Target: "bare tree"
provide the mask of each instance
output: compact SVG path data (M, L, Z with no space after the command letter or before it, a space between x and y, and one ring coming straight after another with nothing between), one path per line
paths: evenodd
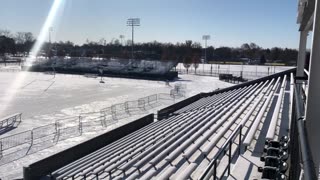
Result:
M17 32L14 37L16 44L24 44L25 40L24 39L24 32Z
M200 56L198 55L193 55L192 62L193 62L193 66L195 70L195 74L198 72L196 71L199 66L200 62Z
M106 44L106 40L103 38L101 38L98 43L100 45L101 45L105 46Z
M25 42L30 42L34 41L34 38L32 33L30 32L25 32L24 34L24 38Z
M11 39L12 36L11 32L9 30L5 29L0 29L0 36L10 37Z
M184 58L183 66L187 69L187 73L188 75L188 71L191 66L192 62L192 58L188 56Z

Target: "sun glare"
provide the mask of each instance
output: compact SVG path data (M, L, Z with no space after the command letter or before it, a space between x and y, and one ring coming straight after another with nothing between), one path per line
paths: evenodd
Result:
M54 0L48 15L44 24L37 38L36 42L32 48L31 52L25 63L25 66L30 66L34 62L36 55L40 52L41 48L48 37L48 33L55 21L60 9L63 7L64 3L65 0ZM13 99L20 88L24 83L25 78L27 77L27 73L23 72L20 72L12 83L6 91L5 95L3 97L3 102L4 102L2 107L0 110L0 115L3 115L10 103ZM24 69L27 70L29 69Z

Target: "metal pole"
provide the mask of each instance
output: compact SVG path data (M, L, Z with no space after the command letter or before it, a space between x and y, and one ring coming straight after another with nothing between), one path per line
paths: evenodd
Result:
M33 130L31 130L31 147L33 144Z
M82 135L82 127L81 116L79 114L79 134Z
M51 37L52 27L50 27L49 30L49 50L48 54L49 52L48 57L50 61L51 58Z
M229 148L229 153L228 157L229 155L228 162L228 175L230 175L231 171L231 165L230 167L231 161L231 157L232 145L232 141L230 141Z
M205 41L205 61L204 62L208 61L207 60L206 52L207 46L207 38Z
M2 148L2 141L0 141L0 157L4 156L3 155Z
M214 175L213 173L214 177L213 179L216 180L217 178L217 161L215 161L214 166Z
M239 155L240 157L241 151L241 143L242 129L242 124L240 128L239 141L239 153L238 151Z
M210 35L203 35L202 38L205 42L205 56L203 62L203 74L204 72L204 65L207 61L206 48L207 50L207 40L211 39L210 38Z
M134 47L134 26L132 23L132 43L131 47L132 45L131 59L135 58L134 57L134 52L133 54L134 49L133 45Z
M204 73L204 66L205 62L207 62L206 50L207 46L207 39L205 39L205 58L203 62L203 75Z

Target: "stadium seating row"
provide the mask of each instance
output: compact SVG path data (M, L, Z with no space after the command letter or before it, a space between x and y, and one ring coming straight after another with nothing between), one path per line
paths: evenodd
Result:
M200 177L209 163L214 160L219 149L225 141L239 125L244 126L241 135L245 137L243 143L245 146L249 146L257 133L260 133L259 128L259 124L264 121L266 113L272 112L272 119L268 125L268 134L264 136L268 139L274 139L279 132L277 125L281 118L279 115L282 107L283 99L287 83L287 76L283 75L275 78L254 83L241 88L231 90L210 96L202 98L174 112L172 116L153 123L121 139L98 150L63 167L51 173L50 176L57 179L130 179L166 179L170 178L175 179L186 179L190 178L194 179ZM218 164L223 165L230 162L225 158L221 158ZM270 105L276 96L277 100L275 107ZM239 146L239 142L233 142L232 146ZM232 154L234 154L236 148L233 148ZM221 173L218 168L218 174Z

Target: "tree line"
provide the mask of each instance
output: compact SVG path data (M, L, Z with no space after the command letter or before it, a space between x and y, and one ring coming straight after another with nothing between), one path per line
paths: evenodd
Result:
M275 47L271 48L263 48L254 43L245 43L239 47L217 47L209 46L206 50L207 57L206 58L208 62L217 62L221 63L230 61L251 62L258 64L263 64L267 62L273 62L289 64L291 65L295 63L299 52L295 49ZM112 58L131 58L131 40L129 40L122 42L118 39L114 39L107 43L103 38L98 41L88 41L82 45L77 45L70 41L62 42L63 41L50 43L46 42L43 46L40 55L48 57L56 56L63 57L67 56L72 57L89 57ZM134 59L160 60L175 60L189 64L196 64L201 62L201 59L204 59L204 50L201 43L190 40L186 40L185 42L171 43L164 43L155 41L151 42L139 43L134 44ZM33 34L29 32L22 32L12 33L7 30L0 30L0 55L2 58L6 55L24 56L28 56L35 41Z

